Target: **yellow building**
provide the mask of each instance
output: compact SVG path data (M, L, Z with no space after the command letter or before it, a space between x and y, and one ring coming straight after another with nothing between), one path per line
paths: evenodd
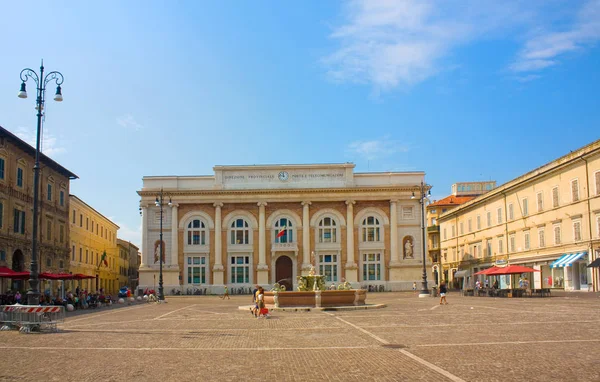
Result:
M71 250L70 269L71 273L80 273L97 277L95 279L81 280L79 286L91 292L103 287L104 292L110 294L116 294L120 286L119 269L119 254L117 248L117 232L120 227L74 195L69 195L70 203L70 234ZM101 261L104 253L106 253L105 261Z
M586 266L600 255L600 139L584 147L546 164L441 215L438 219L440 227L442 257L448 259L443 267L449 272L450 280L460 277L469 285L474 283L473 273L494 265L517 264L532 267L539 271L528 275L531 289L552 288L571 290L598 290L598 269ZM508 277L502 277L500 288L509 287L512 280Z
M119 287L125 286L129 286L130 261L131 243L121 239L117 239L118 257L118 273ZM137 255L137 249L136 251L136 257Z

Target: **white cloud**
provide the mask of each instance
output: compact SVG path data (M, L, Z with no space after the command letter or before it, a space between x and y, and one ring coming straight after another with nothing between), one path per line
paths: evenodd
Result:
M66 152L66 148L58 146L58 141L56 137L42 130L42 138L40 148L40 152L41 152L50 157L54 156L58 154ZM14 134L35 148L36 146L36 140L37 134L36 129L29 129L25 127L19 126Z
M399 152L408 152L408 146L400 143L399 141L384 138L377 140L366 140L356 141L349 144L347 149L350 153L358 155L368 160L373 160L392 155Z
M567 53L583 49L587 46L596 42L600 39L600 0L588 0L581 8L576 15L575 20L570 27L563 31L549 31L545 30L535 33L530 39L526 41L525 46L519 54L517 59L509 68L516 72L522 72L537 71L558 64L557 58Z
M140 248L141 252L141 245L142 239L141 241L142 231L142 223L136 228L132 228L126 224L119 222L117 218L113 217L108 218L120 227L117 234L118 238L124 240L129 241Z
M552 2L541 0L506 0L502 1L466 0L351 0L346 3L343 21L339 26L333 28L330 38L338 44L334 51L322 59L328 74L334 81L367 84L373 86L376 92L417 84L439 73L456 67L455 61L461 59L453 55L459 47L484 40L513 38L517 36L530 36L517 58L509 67L510 71L519 72L537 71L556 65L558 55L578 49L597 40L600 35L600 0L588 0L584 3ZM552 30L553 25L564 25L573 11L565 12L572 9L576 9L576 20L571 28L562 32L539 32L543 30ZM543 28L547 23L550 27Z
M124 115L116 118L116 123L125 128L134 129L132 130L138 131L144 128L141 124L139 124L131 114L126 114Z

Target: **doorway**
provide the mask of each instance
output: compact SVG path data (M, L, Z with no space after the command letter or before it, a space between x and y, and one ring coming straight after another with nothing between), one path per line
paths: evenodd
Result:
M286 291L293 291L293 263L290 257L284 255L277 258L275 265L275 276L276 281L281 285L285 286Z
M12 265L11 270L18 272L25 272L25 261L24 256L21 250L17 249L13 254L12 259ZM12 280L13 283L12 286L13 291L17 290L24 291L24 280Z

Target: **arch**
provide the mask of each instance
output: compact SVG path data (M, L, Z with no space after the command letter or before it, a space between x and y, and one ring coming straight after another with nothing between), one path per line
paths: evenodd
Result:
M355 216L354 220L354 224L357 228L362 224L362 220L366 217L370 215L375 215L373 216L379 217L383 225L389 225L390 223L387 215L382 209L375 207L368 207L359 211Z
M287 291L293 291L294 275L294 266L293 261L288 255L282 255L277 257L275 261L275 282L285 286Z
M222 229L228 230L233 220L241 217L246 219L249 224L251 229L258 229L258 224L257 220L251 212L244 210L234 210L225 216L222 223Z
M300 216L294 212L288 209L281 209L277 210L270 215L266 221L266 226L273 229L274 224L278 219L283 217L290 218L295 223L296 227L302 227L302 222Z
M339 227L346 227L346 222L344 218L340 212L334 209L330 208L326 208L318 211L314 214L310 221L310 227L316 227L317 223L323 218L328 216L330 217L334 217Z
M23 254L21 250L19 249L18 249L14 251L12 258L12 270L17 272L21 272L25 271L25 259Z
M0 156L4 157L5 159L8 158L9 154L7 150L3 148L0 148Z
M196 210L190 211L183 215L179 222L178 229L185 229L190 220L195 217L200 217L207 225L208 229L214 229L214 222L210 216L210 215L203 211Z

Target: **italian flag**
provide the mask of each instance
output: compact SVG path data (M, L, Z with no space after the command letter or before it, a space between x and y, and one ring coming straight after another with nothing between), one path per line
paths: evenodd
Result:
M108 262L106 258L107 256L106 251L104 251L100 260L101 263L105 263L103 264L108 267Z
M286 231L287 227L285 226L277 233L276 238L279 238L285 235L286 233Z

